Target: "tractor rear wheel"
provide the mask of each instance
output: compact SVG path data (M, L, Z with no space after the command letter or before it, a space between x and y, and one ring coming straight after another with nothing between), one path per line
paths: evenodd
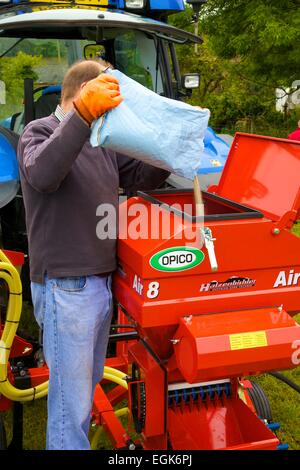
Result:
M0 414L0 450L3 450L7 449L7 443L5 427L3 417L1 413Z
M270 404L268 399L264 391L260 385L253 381L250 381L253 388L249 388L248 391L251 400L254 406L256 412L259 418L266 420L269 422L273 421L272 420L272 413Z

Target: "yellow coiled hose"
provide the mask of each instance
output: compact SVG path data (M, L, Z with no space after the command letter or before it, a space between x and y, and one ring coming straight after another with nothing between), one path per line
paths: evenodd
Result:
M2 279L7 283L9 292L9 297L5 323L0 342L0 394L13 401L18 401L25 402L44 397L48 394L48 381L35 387L23 390L18 389L11 384L8 378L8 364L10 352L19 323L22 309L22 286L19 274L17 270L3 252L4 251L0 250L0 279ZM108 367L104 367L104 371L103 378L111 381L128 389L127 383L124 379L125 374L118 370Z
M37 398L41 398L47 395L48 385L48 381L36 387L23 390L18 389L10 383L7 375L8 373L8 362L11 348L19 324L22 308L22 287L20 277L17 270L5 255L1 249L0 252L0 278L4 280L7 284L9 292L9 297L5 323L0 342L0 393L11 400L18 401L30 401Z

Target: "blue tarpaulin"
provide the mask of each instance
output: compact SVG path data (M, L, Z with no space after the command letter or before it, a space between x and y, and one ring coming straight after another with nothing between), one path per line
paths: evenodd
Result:
M5 206L7 204L16 196L19 186L19 175L17 159L16 153L12 145L2 132L0 135L0 208Z
M17 160L16 153L13 147L5 136L0 133L0 162L1 160L0 169L0 182L7 182L13 180L18 180L19 178L18 165Z
M222 171L226 162L230 147L224 140L217 136L213 130L209 126L205 132L204 141L204 150L203 154L201 158L201 165L197 173L205 174L214 173L218 173Z

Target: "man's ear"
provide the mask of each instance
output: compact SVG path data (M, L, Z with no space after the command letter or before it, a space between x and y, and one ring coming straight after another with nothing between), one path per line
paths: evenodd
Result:
M80 92L82 90L87 83L87 81L83 82L80 86Z

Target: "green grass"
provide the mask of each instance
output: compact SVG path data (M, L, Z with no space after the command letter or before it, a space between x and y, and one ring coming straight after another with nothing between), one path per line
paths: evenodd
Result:
M298 220L298 221L293 227L292 232L299 236L300 236L300 220Z
M270 401L273 414L273 420L281 422L281 428L278 432L278 436L282 442L288 443L291 449L300 450L300 395L283 383L267 374L262 375L254 378L263 388ZM45 449L45 434L47 410L46 398L32 403L24 404L24 449ZM37 333L37 327L35 323L31 308L28 304L24 304L20 333L25 335L36 337ZM285 375L298 384L300 384L300 367L289 371L284 371ZM11 438L12 433L11 424L11 411L5 414L5 420L9 441ZM107 449L112 448L109 439L103 434L97 447ZM300 236L300 222L293 227L293 232ZM127 426L127 418L122 416L121 421L126 428ZM126 406L126 401L122 401L118 406L118 408ZM300 314L295 317L300 324ZM96 429L91 428L91 438Z
M23 430L24 434L23 439L23 445L25 450L42 450L45 448L46 432L47 408L47 399L41 399L34 402L27 403L23 405L24 417L24 426ZM12 437L12 411L4 413L4 419L7 435L8 442L10 442Z

